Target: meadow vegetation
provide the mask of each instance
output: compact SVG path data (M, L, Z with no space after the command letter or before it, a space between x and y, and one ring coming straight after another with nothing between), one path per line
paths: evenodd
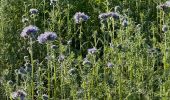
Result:
M162 0L79 0L1 0L0 7L0 95L0 99L7 100L69 100L169 100L170 96L170 33L169 29L170 21L170 1Z

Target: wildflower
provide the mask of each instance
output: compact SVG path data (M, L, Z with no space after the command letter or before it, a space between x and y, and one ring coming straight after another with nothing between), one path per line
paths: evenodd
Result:
M43 94L42 97L43 100L48 100L48 95L47 94Z
M120 6L115 6L114 10L116 11L114 12L118 12L120 8Z
M72 40L68 40L70 41L67 41L67 45L70 45L72 42Z
M27 95L25 91L21 90L16 91L18 92L18 96L20 97L20 100L24 100L25 96Z
M24 56L24 61L27 61L25 62L29 61L29 57L28 56Z
M60 54L58 60L60 62L64 61L65 57L63 54Z
M30 36L32 32L32 34L33 34L37 32L38 32L39 28L38 30L38 27L32 25L28 25L30 26L25 27L22 31L20 35L22 35L20 36L25 38Z
M72 75L76 74L76 68L72 68L69 70L69 74Z
M107 67L111 68L112 66L113 68L113 64L110 62L108 62L107 65Z
M6 83L9 85L13 85L13 81L11 80L10 80Z
M39 37L38 35L38 42L42 44L48 41L54 41L57 37L56 33L54 32L44 32L42 35L41 33Z
M38 10L33 8L29 10L30 13L34 15L34 14L38 14Z
M57 1L58 0L50 0L50 5L55 5Z
M125 18L122 23L122 26L127 27L128 26L128 22Z
M93 48L88 49L88 53L91 54L93 54L97 52L97 49L95 47Z
M57 49L57 46L56 45L52 45L51 48L52 49Z
M20 67L18 71L18 74L26 74L26 70L22 67Z
M164 10L164 11L170 7L170 1L167 1L163 4L161 4L157 6L157 10L158 9Z
M165 25L163 25L162 30L163 32L167 32L168 31L168 27Z
M107 20L109 18L119 19L119 14L115 12L109 12L107 13L102 13L97 17L101 20Z
M166 1L165 4L168 6L166 7L170 7L170 1Z
M27 18L22 18L22 22L25 23L29 21L29 19Z
M106 20L108 18L108 14L106 13L102 13L97 17L101 20Z
M83 63L84 64L82 65L91 64L89 60L86 58L84 58Z
M80 97L82 97L84 93L84 90L83 89L79 89L77 92L77 96Z
M115 19L119 19L119 14L115 12L110 12L109 11L108 16L114 18Z
M27 95L25 91L21 90L18 90L18 91L11 93L11 97L14 99L18 98L19 96L20 98L20 100L24 100L25 96Z
M17 92L13 92L12 94L11 92L11 96L14 100L15 99L18 97L18 93Z
M90 17L84 14L85 13L78 12L74 15L74 19L76 23L81 23L83 21L87 21L89 18Z
M32 71L32 67L30 63L25 63L24 67L25 65L25 71L27 72L31 72Z

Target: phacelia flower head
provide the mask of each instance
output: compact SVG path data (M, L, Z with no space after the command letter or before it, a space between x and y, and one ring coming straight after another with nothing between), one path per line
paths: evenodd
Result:
M97 17L101 20L106 20L108 18L108 14L106 13L102 13Z
M38 10L34 8L33 8L28 11L32 14L38 14Z
M48 95L47 94L43 94L42 97L43 100L48 100Z
M166 7L170 7L170 1L166 1L165 4L168 6Z
M97 49L95 47L93 48L88 49L88 53L91 54L93 54L97 52Z
M18 97L18 93L16 92L12 92L11 95L12 98L15 99Z
M50 0L50 5L55 5L57 1L58 0Z
M124 19L122 23L123 28L124 27L127 27L128 26L128 22L127 19Z
M21 90L16 91L18 92L18 96L20 97L20 100L24 100L25 96L27 95L25 91Z
M29 21L29 19L27 18L22 18L22 22L25 23Z
M108 62L107 65L107 67L111 68L112 66L113 68L113 64L110 62Z
M84 58L83 63L83 65L90 64L92 63L86 58Z
M18 91L11 93L11 97L14 99L18 99L16 98L20 97L20 100L24 100L24 99L27 94L26 92L22 90L18 90Z
M120 16L118 13L114 12L110 12L109 11L108 16L111 17L115 19L119 19L119 15Z
M109 12L107 13L102 13L97 17L101 20L107 20L109 18L119 19L119 15L120 16L118 13L114 12Z
M51 48L52 49L57 49L57 46L56 45L52 45Z
M48 41L54 41L57 37L56 33L54 32L44 32L42 35L41 33L39 37L38 35L38 42L42 44Z
M166 1L166 2L157 6L157 9L160 9L164 11L167 11L168 8L170 8L170 1Z
M167 32L168 31L168 27L165 25L163 25L162 30L163 32Z
M34 33L38 32L39 28L33 25L28 25L30 26L25 27L22 31L20 35L22 35L20 36L25 38L30 36L31 35L36 34Z
M78 12L74 15L74 19L76 23L81 23L83 21L87 21L89 18L90 17L84 14L85 13Z

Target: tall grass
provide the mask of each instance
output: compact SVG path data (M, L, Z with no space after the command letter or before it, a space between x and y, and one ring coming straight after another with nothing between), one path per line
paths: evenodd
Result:
M17 99L45 100L50 99L54 100L67 99L71 99L75 100L80 99L91 100L95 99L118 100L168 100L170 97L169 88L170 90L169 59L169 45L170 47L169 38L169 8L165 9L157 9L157 6L166 1L160 0L159 1L149 0L148 1L138 0L131 1L125 0L121 1L117 0L83 0L79 1L67 0L57 0L54 4L47 0L30 0L26 1L18 0L2 0L0 8L0 47L0 62L2 70L1 75L0 84L4 99L10 100ZM25 38L21 37L20 34L26 26L35 25L40 29L33 37L29 36ZM53 42L53 37L44 38L48 40L42 43L36 38L45 32L56 32L57 37ZM77 12L83 12L90 17L88 19L76 24L74 16ZM29 10L32 8L38 9L38 14L30 14ZM112 17L104 19L98 17L102 13ZM21 22L24 18L29 20L28 21ZM118 17L112 13L109 12L114 12L114 14L118 14ZM35 32L31 32L32 35Z

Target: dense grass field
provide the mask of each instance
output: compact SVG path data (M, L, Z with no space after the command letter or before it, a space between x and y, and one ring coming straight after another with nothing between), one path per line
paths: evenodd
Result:
M1 0L0 3L0 100L170 100L170 32L169 28L170 24L170 1L162 0Z

